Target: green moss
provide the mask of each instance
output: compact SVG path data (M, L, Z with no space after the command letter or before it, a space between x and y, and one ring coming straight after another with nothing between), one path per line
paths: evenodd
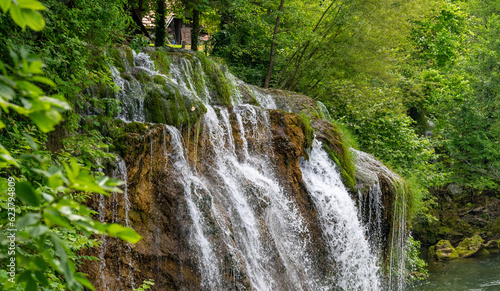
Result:
M355 174L356 170L355 165L355 158L354 153L349 149L356 146L349 134L336 124L328 123L330 125L323 129L324 133L323 146L331 158L339 167L342 179L344 183L351 191L355 191Z
M126 71L126 67L123 60L122 56L120 52L117 48L110 48L108 51L109 56L110 56L114 66L116 67L118 71L122 73Z
M93 85L91 89L92 95L92 96L96 96L98 99L113 98L114 98L114 94L113 93L108 86L104 83L100 82Z
M189 98L183 98L176 87L171 87L164 85L166 84L160 85L150 83L146 87L145 109L146 111L146 120L156 123L168 124L174 126L194 124L207 111L204 105L197 100L193 100Z
M156 69L160 71L162 73L168 75L170 72L170 65L172 62L172 58L165 49L161 48L155 50L150 53L149 54L152 60L154 61Z
M458 259L459 257L457 250L456 251L448 240L440 240L437 244L429 248L429 255L434 258L438 260L447 260Z
M136 122L131 122L125 125L125 132L132 133L144 133L147 129L146 125L144 123Z
M152 81L152 78L144 71L140 70L135 73L136 80L137 79L140 83L144 84Z
M164 97L164 93L161 89L156 86L147 87L147 93L144 104L147 114L146 119L154 123L167 123L165 116L166 116L165 111L163 99Z
M125 80L130 81L128 82L132 81L132 77L129 72L122 72L124 73L120 73L120 76Z
M300 113L302 114L299 114L300 118L300 126L303 131L305 138L305 147L308 148L312 147L313 142L314 138L314 130L311 126L311 119L308 115L304 114Z
M130 66L132 66L134 63L133 54L132 49L128 46L122 46L122 48L125 54L125 58Z
M460 257L468 257L473 255L480 250L482 246L483 240L479 235L477 235L472 237L464 239L464 240L460 242L456 249Z
M230 106L232 103L232 95L230 81L226 77L223 70L227 70L227 68L220 65L209 59L202 54L198 54L204 73L208 76L209 80L208 85L212 93L216 93L217 99L221 105L225 105Z
M481 248L476 254L478 256L486 256L490 255L490 251L485 248Z
M165 83L165 78L164 80L163 76L159 75L155 75L153 78L154 83L161 85L164 85Z

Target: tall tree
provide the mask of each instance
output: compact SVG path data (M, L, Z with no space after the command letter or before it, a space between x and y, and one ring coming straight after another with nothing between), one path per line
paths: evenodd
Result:
M276 18L276 23L274 29L272 41L271 43L270 58L268 70L264 86L264 88L269 88L271 78L274 64L274 60L276 41L276 36L278 32L280 23L280 14L283 10L284 4L284 0L281 0L280 3L279 10L278 14Z

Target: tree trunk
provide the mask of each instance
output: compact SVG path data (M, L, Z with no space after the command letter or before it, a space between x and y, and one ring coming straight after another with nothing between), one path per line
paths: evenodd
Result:
M141 13L134 9L131 9L131 15L133 20L137 25L142 33L149 38L152 38L142 22L142 13Z
M164 0L157 0L156 3L157 5L155 15L155 47L160 47L165 46L166 28L166 24L165 20L166 16L166 5Z
M278 14L276 18L276 23L274 29L270 53L270 60L267 75L265 81L264 88L269 88L271 78L274 64L275 44L275 39L278 32L280 21L280 14ZM279 13L283 12L284 0L281 0L279 9Z
M200 32L200 18L199 20L200 15L200 11L195 8L194 7L193 12L192 28L191 35L191 50L196 51L198 50L198 43Z

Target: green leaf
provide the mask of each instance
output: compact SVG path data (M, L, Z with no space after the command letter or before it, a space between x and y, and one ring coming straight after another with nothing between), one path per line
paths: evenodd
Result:
M80 273L76 273L75 276L76 280L80 283L85 287L91 290L95 290L95 289L88 279L83 276L87 274Z
M69 222L67 218L63 217L58 211L50 210L46 209L43 213L43 217L45 222L49 227L53 225L58 225L63 227L70 228L72 227Z
M18 3L19 7L33 10L45 10L46 8L43 4L38 1L34 0L17 0L17 5Z
M7 12L11 6L11 0L0 0L0 6L3 11L3 13L7 13Z
M41 218L41 217L40 213L35 213L32 212L28 213L24 216L20 218L16 221L16 228L20 230L27 226L33 225L39 222Z
M11 100L13 99L15 95L15 91L10 87L1 83L0 84L0 97L1 97L7 100Z
M63 185L63 181L60 175L53 175L49 177L48 181L49 185L52 189L56 189Z
M41 199L40 194L35 191L34 190L29 182L18 182L20 183L16 183L16 196L24 203L30 206L39 206L41 202Z
M48 132L53 130L55 125L59 123L62 118L60 114L60 113L53 109L45 111L39 111L33 112L28 115L33 122L44 132Z
M35 280L31 274L27 281L27 283L25 287L25 291L32 291L39 290L38 288L38 284Z
M38 147L36 143L33 138L29 135L25 133L23 135L27 141L30 146L35 152L38 151Z
M8 166L13 165L17 167L19 167L19 163L18 165L16 158L15 160L6 149L0 144L0 169Z
M49 285L49 282L42 272L38 271L34 271L34 274L36 278L40 283L41 285L46 287L47 286Z
M43 69L43 64L42 62L37 60L38 61L33 61L29 63L28 71L29 73L38 74L42 74L43 72L42 67ZM36 13L38 13L37 11Z
M26 81L22 80L24 81L17 81L17 85L19 89L20 90L27 91L22 93L27 93L28 95L37 97L44 94L43 90L41 88L34 84L30 82ZM30 68L27 69L27 73L33 73L33 72L30 65ZM32 69L35 70L36 72L36 69Z
M45 22L43 16L38 12L33 10L23 9L21 11L23 14L25 20L28 27L35 31L41 31L45 26Z
M47 264L46 263L43 259L42 257L38 256L37 256L34 260L35 265L40 269L44 270L45 269L47 268Z
M49 97L43 96L45 97L40 97L39 100L50 104L53 106L59 107L67 110L71 110L71 108L69 104L66 101L55 98Z
M54 261L70 286L81 285L75 280L74 273L75 269L72 263L67 259L67 254L70 250L68 248L64 243L56 234L51 235L51 240L54 245L56 253L59 257L60 260L56 260Z
M10 14L14 22L23 29L24 32L26 25L22 12L21 14L21 9L19 6L15 5L13 6L12 6L10 10Z
M130 228L117 224L109 224L107 228L109 235L117 237L127 241L134 244L141 240L142 238L136 231Z
M31 78L31 81L42 83L52 87L54 87L57 85L50 79L45 77L39 76L35 76Z
M32 236L30 237L38 237L46 233L49 229L47 226L43 225L38 225L33 227L32 227L28 229L28 233Z

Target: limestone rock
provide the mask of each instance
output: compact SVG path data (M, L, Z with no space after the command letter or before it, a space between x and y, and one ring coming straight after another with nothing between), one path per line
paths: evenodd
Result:
M438 260L448 260L457 259L459 258L459 254L457 251L451 244L448 240L441 240L435 245L430 247L429 251L429 255L434 258Z
M462 242L460 242L456 249L458 253L461 258L466 258L471 256L475 254L482 248L483 239L478 235L472 237L464 239Z

